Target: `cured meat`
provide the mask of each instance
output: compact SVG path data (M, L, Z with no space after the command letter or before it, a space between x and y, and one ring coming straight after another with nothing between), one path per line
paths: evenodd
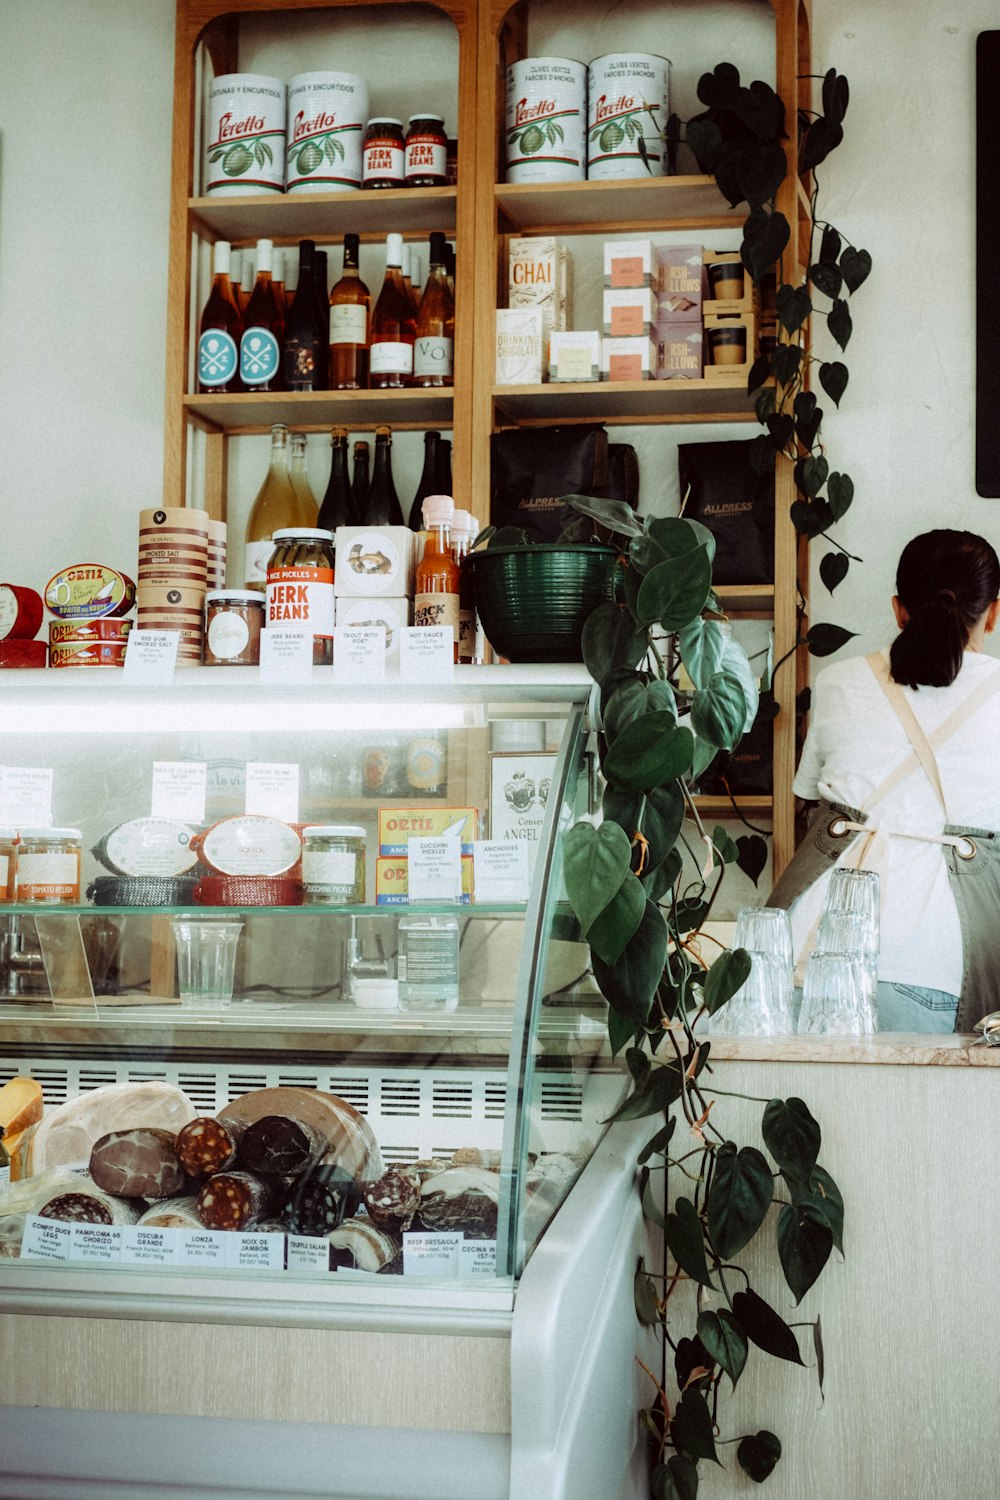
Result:
M196 1200L194 1196L180 1196L155 1204L138 1218L138 1225L143 1227L200 1229L204 1227L196 1209Z
M94 1181L107 1192L124 1197L139 1197L155 1200L174 1197L183 1191L186 1181L185 1172L175 1150L175 1136L170 1132L154 1128L136 1128L106 1134L97 1141L91 1151L89 1170Z
M89 1091L47 1113L35 1130L22 1153L25 1175L32 1176L61 1166L87 1163L96 1140L114 1131L142 1127L159 1128L175 1133L196 1114L188 1097L176 1086L160 1080L110 1085Z
M69 1222L80 1222L112 1225L113 1218L110 1208L103 1202L83 1192L68 1192L56 1196L38 1210L38 1217Z
M327 1235L331 1248L330 1261L331 1269L356 1269L377 1272L391 1261L397 1253L398 1243L393 1238L366 1220L353 1219Z
M177 1155L185 1171L192 1177L203 1177L230 1167L235 1163L238 1144L244 1127L236 1120L222 1121L210 1117L198 1116L180 1129L176 1135L174 1144Z
M232 1170L215 1174L207 1179L197 1196L196 1205L198 1216L204 1226L210 1229L236 1231L251 1229L270 1213L272 1196L270 1186L246 1171Z
M239 1144L238 1159L240 1165L256 1173L289 1176L297 1175L316 1164L329 1148L326 1132L298 1119L280 1115L266 1115L246 1127Z
M339 1165L318 1165L289 1184L278 1210L282 1224L290 1233L313 1236L325 1235L355 1213L361 1201L361 1188Z
M460 1166L451 1168L425 1180L421 1192L420 1218L428 1230L440 1232L462 1230L469 1239L496 1239L499 1189L499 1175L479 1167Z
M364 1184L363 1198L369 1218L379 1228L389 1233L401 1233L409 1228L415 1214L421 1205L421 1181L419 1172L412 1168L404 1167L392 1167L377 1181Z
M0 1089L0 1132L4 1137L17 1135L29 1126L38 1123L43 1117L43 1098L41 1086L35 1079L25 1076L17 1076L7 1081Z
M378 1144L367 1120L342 1098L316 1090L289 1086L278 1086L245 1094L227 1104L217 1117L227 1124L234 1120L248 1126L268 1115L280 1115L297 1120L312 1127L325 1136L328 1146L323 1162L335 1163L357 1181L375 1180L383 1174L384 1166Z

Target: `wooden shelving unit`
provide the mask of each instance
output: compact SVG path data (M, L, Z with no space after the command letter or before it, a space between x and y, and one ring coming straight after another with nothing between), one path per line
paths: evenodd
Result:
M238 69L240 16L271 12L296 13L347 8L356 0L240 0L237 14L230 0L178 0L167 369L164 503L177 503L184 494L187 431L193 425L205 432L206 505L214 514L225 514L226 444L229 434L263 432L280 419L312 432L337 424L366 429L381 421L401 429L452 428L454 487L481 517L489 511L490 434L503 426L603 422L616 427L689 424L710 430L720 424L755 422L742 377L693 381L499 387L494 385L494 314L505 279L506 238L510 233L584 235L631 232L732 230L742 223L743 209L730 207L709 178L697 174L646 180L507 185L502 182L503 79L506 63L527 54L532 0L427 0L428 5L452 19L458 36L458 188L296 196L208 198L196 196L196 55L201 47L216 72ZM250 245L262 233L284 244L308 234L324 244L349 229L372 241L393 228L416 240L439 228L453 234L459 247L454 390L203 397L189 393L192 237ZM718 591L730 613L774 620L775 660L792 651L800 625L797 581L806 558L787 516L795 494L790 465L780 461L776 478L775 586ZM739 799L749 812L773 816L775 872L780 871L795 848L791 787L795 757L794 697L805 681L808 666L801 652L777 686L782 709L774 724L774 799ZM790 122L811 97L809 0L773 0L776 85ZM801 280L807 183L799 181L794 127L785 145L791 169L777 200L792 229L786 263ZM374 0L386 10L406 0ZM585 0L578 24L588 26Z

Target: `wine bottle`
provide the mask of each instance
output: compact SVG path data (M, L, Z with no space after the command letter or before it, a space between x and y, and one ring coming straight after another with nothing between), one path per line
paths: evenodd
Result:
M248 301L244 319L244 329L240 345L240 376L245 389L255 391L272 391L280 389L281 351L284 323L283 309L273 282L272 267L272 241L264 239L257 241L257 274L253 290Z
M213 250L213 282L200 319L197 364L198 388L200 392L231 393L242 389L239 377L239 347L243 326L234 289L230 281L231 247L227 241L217 241Z
M412 256L411 247L404 240L401 251L401 274L404 287L415 315L417 310L419 300L414 287L411 271L411 260Z
M370 386L374 389L392 389L408 387L412 382L415 317L401 274L402 236L389 233L386 244L386 268L384 281L373 311L370 353Z
M460 573L459 588L459 616L457 661L461 664L472 664L476 656L477 622L474 584L471 568L462 565L478 532L478 525L475 518L468 510L456 509L452 518L451 537L452 552Z
M453 380L454 306L447 280L445 256L445 235L435 231L430 238L430 271L421 299L417 320L414 350L414 385L424 387L450 386Z
M438 447L438 459L436 493L452 494L453 490L451 457L452 453L452 443L448 440L442 439Z
M331 291L329 302L329 384L331 389L367 389L368 381L371 294L359 274L359 237L354 234L345 234L343 244L343 274Z
M363 521L368 503L370 488L369 462L370 456L369 444L365 441L356 441L354 445L354 454L352 484L352 492L355 515L359 524Z
M424 524L428 534L422 559L416 570L413 617L415 626L449 626L452 632L454 661L459 659L460 591L460 568L451 551L450 530L455 508L451 496L431 495L426 498L423 505Z
M229 274L235 302L242 318L244 305L242 289L243 259L244 253L242 249L231 249Z
M423 287L423 273L421 257L411 245L410 250L410 282L415 309L418 309Z
M346 428L334 428L331 433L331 462L329 479L320 509L318 523L319 528L335 532L338 527L357 524L357 517L348 469L348 433Z
M449 287L453 300L455 296L456 274L456 253L454 248L449 241L445 245L446 267L446 273Z
M375 428L375 451L368 502L363 517L364 524L375 527L392 525L403 526L404 519L393 481L391 465L391 429L387 426L380 426Z
M328 333L329 306L328 265L327 251L316 251L314 255L314 277L318 325L322 330L321 346L318 359L316 388L324 389L328 387L329 356Z
M272 283L277 301L281 313L283 325L286 310L285 263L286 255L281 247L275 247L272 251Z
M309 480L305 461L307 441L307 434L293 431L290 435L290 452L289 477L304 511L310 514L312 519L294 524L313 527L317 525L318 504L313 493Z
M315 245L312 240L301 240L299 247L298 280L294 299L286 319L284 347L284 384L288 391L310 391L323 388L319 384L327 350L326 318L321 319L316 294L314 261Z
M293 487L288 464L289 442L288 428L283 423L272 426L270 463L263 483L256 497L247 522L244 565L245 587L264 593L266 589L267 564L273 550L271 538L274 531L293 527L314 527L316 523L315 501L311 510Z
M239 304L241 312L244 316L255 284L255 272L254 261L249 250L244 250L242 258Z
M437 431L429 431L424 434L425 449L423 467L409 515L408 524L413 531L421 531L423 527L423 518L422 507L423 501L429 494L441 492L438 485L438 452L442 434Z

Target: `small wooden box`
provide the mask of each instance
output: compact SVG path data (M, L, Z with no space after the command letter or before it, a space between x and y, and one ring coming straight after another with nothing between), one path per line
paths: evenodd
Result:
M756 357L756 339L757 319L754 312L743 312L736 314L707 314L704 320L705 347L704 378L708 381L732 382L733 376L746 378ZM718 363L714 358L713 331L739 330L744 329L745 348L742 359Z

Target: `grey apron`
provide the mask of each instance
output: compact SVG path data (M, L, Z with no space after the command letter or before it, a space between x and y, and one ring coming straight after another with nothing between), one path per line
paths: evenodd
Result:
M912 752L867 800L861 810L822 800L810 821L808 832L769 896L766 905L786 908L839 860L858 868L878 868L879 841L893 836L925 838L902 830L866 830L869 813L897 784L922 766L942 802L946 821L942 836L926 836L942 845L950 887L956 903L963 943L963 978L955 1030L970 1033L977 1021L1000 1005L1000 833L950 823L934 751L1000 689L1000 672L995 673L928 737L918 723L902 690L891 680L885 656L877 653L866 658L912 744Z

